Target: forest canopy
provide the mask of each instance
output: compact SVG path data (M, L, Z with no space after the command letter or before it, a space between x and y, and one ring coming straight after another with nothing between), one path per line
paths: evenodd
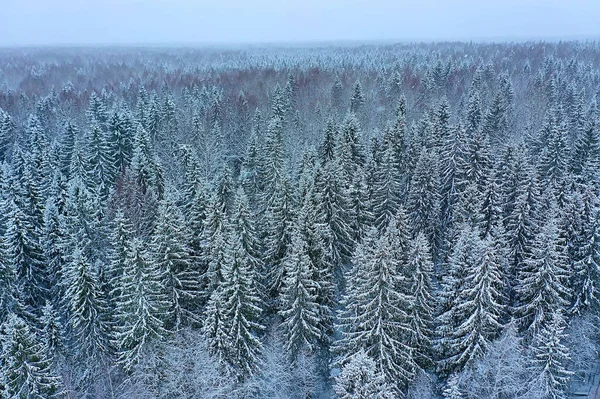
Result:
M491 44L467 43L177 48L0 48L0 398L439 398L565 398L572 392L588 392L598 369L598 324L600 288L600 45L595 42L531 42Z

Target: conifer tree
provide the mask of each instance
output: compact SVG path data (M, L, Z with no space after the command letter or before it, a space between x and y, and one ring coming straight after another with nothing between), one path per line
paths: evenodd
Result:
M587 184L592 183L597 187L599 183L596 171L600 165L600 129L592 118L584 127L582 133L577 139L570 163L572 172L576 177L579 184Z
M68 175L70 169L71 163L71 158L73 154L74 149L76 140L79 133L77 128L73 124L71 121L68 121L65 127L60 146L60 153L62 157L61 162L61 170L63 174Z
M357 81L355 84L352 96L350 102L350 111L353 113L357 113L361 111L364 105L365 101L363 90L360 81Z
M49 302L48 301L42 310L41 324L42 328L40 334L45 353L54 358L58 351L64 348L64 328L61 320L54 306Z
M397 161L392 143L388 141L381 154L381 158L376 165L374 186L372 189L372 203L376 226L381 232L385 229L398 210L400 200L399 196L402 189L402 185L400 171L400 166Z
M158 214L150 246L150 254L151 262L155 263L164 277L164 288L168 294L170 304L169 311L171 318L166 324L167 328L177 330L188 319L193 319L194 302L200 294L199 273L195 268L190 255L190 250L186 239L189 236L185 230L184 218L172 199L168 197L159 202Z
M547 326L553 313L569 304L570 293L566 285L568 277L566 258L566 247L559 234L556 221L551 212L556 210L553 208L549 213L549 219L536 236L531 249L530 255L524 260L524 264L519 274L519 284L517 291L521 302L516 312L520 317L521 328L531 337L537 332Z
M14 138L14 134L16 129L15 123L9 114L5 112L0 108L0 161L5 161L9 153L10 145Z
M283 319L281 326L285 339L285 347L291 358L295 360L303 351L311 352L321 333L320 328L321 324L319 306L317 299L318 282L313 280L314 273L314 267L309 256L307 245L300 233L295 229L292 238L290 252L284 261L285 277L282 289L282 305L279 313Z
M81 248L76 247L69 256L62 272L65 295L64 297L65 305L68 310L68 320L75 347L83 358L94 358L98 359L111 351L110 341L111 333L107 302L99 286L98 265L94 265Z
M51 361L48 354L44 352L44 347L39 341L35 333L25 321L15 314L9 314L6 321L2 326L0 337L1 350L0 355L0 370L1 380L0 393L7 398L25 398L40 399L57 397L60 391L60 379L52 372Z
M322 166L328 162L333 160L336 156L336 149L338 137L337 136L337 128L334 123L332 119L328 119L323 139L319 149L319 154Z
M331 256L334 267L337 270L351 258L354 242L351 233L352 216L359 217L360 213L355 209L354 215L350 214L348 193L343 184L341 184L339 177L342 172L341 166L337 161L333 161L326 164L317 170L315 178L315 190L319 195L321 202L322 212L324 215L324 221L331 237ZM356 219L354 225L357 234L362 224L360 219ZM362 195L355 200L361 201L365 199Z
M505 222L505 230L507 246L509 257L509 270L508 270L513 287L511 287L511 303L516 301L514 292L517 288L515 283L520 279L519 274L521 270L525 267L525 261L532 250L534 240L540 229L540 196L541 198L539 183L535 175L532 175L519 185L514 200L514 204Z
M42 242L44 259L48 273L48 284L50 288L50 293L54 305L58 303L57 299L61 296L59 279L62 271L62 267L65 257L62 246L65 241L64 232L64 221L63 216L59 214L58 206L55 205L56 199L51 196L46 203L44 218L44 226L42 235L43 239Z
M406 272L407 280L411 282L407 293L409 300L408 318L410 323L408 344L414 351L414 359L421 368L425 368L431 360L433 337L433 325L434 311L436 304L432 294L433 263L431 259L431 254L430 247L424 234L420 232L410 243L409 247Z
M276 297L280 294L285 272L283 265L283 260L291 244L291 236L294 214L294 204L289 180L286 178L277 182L271 201L265 212L266 235L264 243L265 247L265 266L267 269L267 284L272 297Z
M119 282L119 288L120 295L117 301L115 312L117 320L117 330L115 334L115 345L117 349L117 361L126 372L130 371L145 353L152 340L163 338L166 334L164 323L169 306L169 299L163 287L164 275L155 263L151 261L142 241L135 238L130 243L122 275Z
M360 168L361 168L365 165L366 159L364 145L362 141L362 133L360 123L357 118L353 113L348 113L341 124L341 134L338 146L339 159L346 181Z
M231 226L240 236L242 242L242 246L247 255L250 266L255 274L263 270L262 247L256 228L256 219L251 211L249 201L242 186L236 190Z
M445 399L460 399L464 397L461 391L460 386L460 375L455 373L449 378L445 387L442 394Z
M406 257L408 242L408 232L406 222L406 216L401 209L396 219L392 220L382 237L377 239L377 232L370 231L363 244L358 246L353 261L353 271L348 277L347 293L344 297L345 311L341 314L339 327L342 331L342 338L338 345L338 349L342 354L342 359L347 359L362 348L373 359L379 369L386 376L386 380L398 388L405 386L413 376L415 366L412 351L403 337L407 337L410 331L407 314L409 298L403 294L402 286L406 284L401 273L402 269L407 267Z
M205 323L203 330L212 354L217 358L227 371L233 373L238 379L242 380L256 372L262 344L257 334L264 328L259 322L262 311L262 304L256 289L256 277L242 244L241 238L237 232L233 231L229 235L222 272L223 281L212 293L205 311Z
M94 184L95 192L99 193L104 201L108 196L112 167L108 144L102 130L101 126L94 123L86 136L85 143L85 157L88 163L90 177Z
M430 243L436 244L436 227L438 222L440 209L439 182L439 177L436 163L432 154L427 149L423 148L420 155L411 180L407 201L407 209L410 223L413 235L417 235L420 231L426 236Z
M501 326L499 320L503 311L502 299L504 278L501 273L500 260L489 240L483 241L479 238L479 232L475 229L465 227L457 241L448 262L450 271L446 278L444 296L446 300L445 310L438 319L441 324L438 346L442 349L443 357L438 366L439 371L451 372L459 370L474 359L483 356L490 342L499 334Z
M303 198L296 220L296 225L306 245L311 267L311 278L316 284L316 298L319 321L320 335L319 340L322 345L328 345L333 328L333 309L335 305L335 291L334 268L330 251L331 237L325 223L325 218L320 208L320 195L314 191L314 187L312 184Z
M19 284L22 288L23 300L23 305L39 308L48 295L47 272L43 259L43 252L37 237L33 232L35 228L31 225L29 220L12 198L9 198L6 211L5 230L2 242L5 267L15 273Z
M201 259L203 275L202 276L202 282L204 291L203 298L207 299L215 288L219 285L222 280L222 276L221 271L224 260L224 252L226 236L229 226L229 222L223 206L219 201L217 195L213 192L210 197L207 208L207 215L204 224L202 240L202 246Z
M598 196L588 188L582 195L582 209L574 210L581 216L581 223L576 228L576 239L572 242L566 243L573 248L570 252L573 270L572 284L573 292L573 309L576 313L581 312L586 309L597 309L600 304L600 227Z
M107 141L110 164L110 181L114 182L126 169L129 165L131 161L133 149L133 144L134 128L128 114L122 110L113 114L108 123L109 135Z

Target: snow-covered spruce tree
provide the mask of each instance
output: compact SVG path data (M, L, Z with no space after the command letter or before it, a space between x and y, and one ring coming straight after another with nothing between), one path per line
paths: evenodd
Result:
M94 191L98 193L103 200L107 200L109 189L109 182L112 165L108 147L104 133L100 125L93 124L85 137L85 157L88 163L89 168L89 175L95 186Z
M385 377L377 367L376 363L361 349L349 359L347 363L343 366L339 375L335 378L334 391L340 399L391 399L395 397L391 388L386 381Z
M242 246L247 255L250 266L255 274L259 273L263 270L262 247L258 234L256 230L257 220L250 207L250 203L242 186L236 190L231 221L231 228L235 230L240 236L242 242Z
M88 188L80 178L76 178L68 182L68 189L65 207L64 226L62 249L67 254L72 252L75 247L79 247L86 257L93 261L104 257L105 253L103 245L105 237L105 232L101 214L102 210L97 197Z
M72 156L74 152L75 144L76 140L79 135L79 129L70 120L65 124L64 130L61 141L59 145L61 158L60 163L60 169L63 174L68 175L70 171L71 163Z
M44 351L44 347L30 326L21 318L12 313L7 316L7 321L2 325L0 333L0 393L2 397L11 398L22 398L41 399L57 397L60 393L60 380L52 369L49 354Z
M225 241L229 227L229 221L223 206L219 201L217 195L213 192L210 196L207 206L206 217L204 221L203 235L200 241L202 251L200 261L202 268L202 281L203 299L207 299L222 280L222 267L224 260Z
M548 115L544 125L540 134L542 143L539 166L540 177L555 190L558 190L563 181L567 172L568 155L567 138L567 132L568 128L564 121L558 120L560 119L558 110L551 108L547 112L555 115Z
M88 108L86 111L86 115L92 124L96 124L101 127L106 128L106 124L109 117L106 103L103 98L95 92L91 92Z
M64 221L63 217L59 212L56 197L50 197L46 203L44 217L44 225L42 237L43 237L42 243L44 259L48 273L48 284L50 288L50 296L53 303L58 306L62 294L61 290L60 277L65 257L61 244L65 242L64 231Z
M361 83L357 80L354 86L354 89L350 101L350 111L353 113L359 113L362 109L365 103L365 100L363 90Z
M528 337L532 337L549 323L553 314L569 304L570 293L567 285L568 274L566 258L566 247L559 234L556 221L552 214L555 209L551 209L547 221L535 238L532 244L530 255L524 260L524 265L519 274L519 284L517 288L520 302L516 312L519 317L520 325Z
M323 138L319 147L319 158L322 165L324 165L336 157L336 149L338 137L339 133L337 127L334 122L333 119L329 118L326 123L326 126Z
M422 148L411 179L406 206L413 235L416 236L420 231L424 234L431 244L435 246L437 238L436 233L436 229L440 214L439 176L438 172L436 159L433 153L425 148Z
M346 192L347 214L349 219L348 226L352 233L348 242L351 247L356 243L361 242L368 228L374 224L374 219L366 176L362 169L357 171L348 190Z
M341 167L345 175L345 184L347 185L350 179L358 169L364 167L366 160L364 145L362 141L362 133L360 123L357 118L353 113L348 113L341 124L341 133L337 151Z
M110 341L110 315L106 299L100 289L98 280L99 266L94 264L92 260L88 257L80 247L76 246L72 253L68 256L62 272L64 288L64 305L67 310L67 316L72 339L78 353L85 358L99 358L111 352Z
M343 264L347 263L351 257L354 243L351 226L355 224L355 233L360 232L360 227L363 223L359 218L359 212L353 212L356 217L356 223L352 223L352 219L353 213L350 208L351 204L348 192L340 178L343 173L341 164L336 160L332 160L324 165L316 171L315 180L315 190L321 200L321 206L324 217L324 222L331 238L330 248L334 271L339 272ZM357 201L364 201L366 198L357 199Z
M273 201L273 197L276 193L278 184L280 185L285 173L285 159L284 136L284 123L283 116L276 113L269 120L266 134L264 142L264 151L260 160L259 169L260 183L262 187L261 209L267 209Z
M579 313L589 310L599 309L600 301L600 211L597 194L590 189L586 189L582 194L582 201L577 203L582 205L582 209L572 209L579 215L580 223L576 228L574 242L568 242L571 258L573 265L571 284L573 292L573 312Z
M408 313L410 298L405 295L407 281L403 278L402 270L408 266L406 258L409 236L405 213L401 207L397 217L393 219L380 239L375 231L370 231L363 244L357 248L353 262L353 268L347 278L347 290L343 300L345 308L340 315L338 328L342 331L342 339L335 344L341 356L341 364L362 348L375 362L378 370L384 374L387 381L397 389L403 389L413 376L415 365L412 349L406 343L410 333Z
M302 204L297 214L296 225L306 244L311 266L312 280L317 283L316 300L318 307L318 312L321 344L328 345L333 328L333 315L335 303L335 286L333 265L330 252L331 238L327 226L324 222L325 218L320 207L320 195L314 191L314 186L311 184L302 200Z
M597 172L600 165L600 127L592 117L586 124L581 135L577 139L570 163L571 165L570 169L576 180L579 184L584 185L592 183L596 188L600 182Z
M151 140L147 131L138 125L133 144L133 148L130 171L142 194L146 194L146 190L153 190L160 200L164 192L164 181L162 169L155 155Z
M506 237L501 237L503 232L504 227L502 221L503 217L502 212L502 206L500 184L500 178L491 170L487 180L487 185L484 189L482 195L482 206L480 210L480 221L478 225L482 238L500 238L504 239Z
M0 162L6 160L9 153L10 146L14 139L14 134L16 130L16 126L11 116L0 108Z
M218 203L223 207L223 210L226 215L231 216L233 210L235 195L236 194L231 170L227 163L224 163L216 174L214 186L216 195L218 199Z
M464 197L464 192L467 187L469 182L466 177L467 171L467 153L464 127L458 124L448 136L444 144L440 150L440 191L441 201L440 210L441 214L440 233L445 239L440 244L440 249L443 255L447 256L451 250L452 244L454 238L452 232L456 232L457 227L454 221L456 219L457 205Z
M408 253L407 265L405 273L407 279L410 283L410 287L407 293L410 301L408 318L410 324L408 344L413 350L413 356L416 362L420 367L425 369L431 362L433 335L432 328L436 303L432 295L433 263L431 259L431 251L427 239L423 233L419 233L415 238L410 241Z
M290 251L284 260L285 276L282 289L281 306L280 314L283 319L281 326L285 338L284 345L291 358L295 360L303 351L310 352L321 335L321 324L319 306L317 299L318 282L314 280L315 272L315 266L309 257L307 245L304 238L296 228L293 233Z
M260 319L262 311L262 302L256 289L256 276L242 243L239 233L232 231L228 235L224 261L222 269L223 281L212 293L205 309L203 333L207 340L210 352L218 361L225 372L231 373L241 381L257 371L262 344L258 335L263 328Z
M135 132L135 128L132 123L131 116L127 110L120 108L109 117L108 126L108 133L107 144L110 163L109 168L109 180L113 182L126 170L130 163L133 153L133 141Z
M540 203L541 193L538 180L534 174L524 177L521 183L517 183L516 192L508 196L514 196L514 202L510 201L505 198L505 203L510 210L508 215L505 220L505 240L508 246L509 262L508 268L509 278L512 286L510 290L511 306L516 304L518 294L516 293L521 271L525 268L525 261L530 255L535 238L539 231L541 222L540 217L540 211L541 207Z
M165 325L166 328L177 330L182 325L195 318L193 312L196 307L194 302L200 295L200 274L194 267L191 257L187 239L189 235L186 231L183 216L173 200L168 196L159 203L158 214L150 246L150 261L158 267L164 278L163 284L169 298L170 306L168 312L170 316Z
M503 300L502 296L504 279L501 272L500 261L490 240L481 241L478 230L465 226L455 245L449 260L450 273L446 276L443 297L446 301L444 305L445 310L439 317L440 326L439 331L438 344L441 354L441 359L438 364L438 371L446 373L461 370L464 366L485 353L489 344L499 334L501 326L499 320L503 310Z
M111 223L109 237L110 246L107 252L107 268L106 277L110 283L109 299L112 305L120 295L120 280L125 270L127 257L130 250L130 244L133 237L133 228L129 220L121 210L117 208L114 218Z
M564 332L566 325L562 312L559 310L551 313L549 317L549 321L536 335L533 341L533 358L529 367L535 376L528 384L528 394L532 397L554 399L562 399L567 398L567 390L569 381L573 373L567 369L570 358L569 350L563 343L566 336Z
M117 322L117 329L114 343L117 349L117 361L126 372L131 371L153 339L160 339L166 335L164 324L169 306L169 298L163 286L164 274L156 264L150 259L144 244L141 240L134 238L129 245L129 249L125 261L123 273L119 281L118 291L120 295L117 299L115 314Z
M291 243L291 234L294 217L295 205L290 180L285 176L276 182L273 194L264 214L265 226L265 238L264 242L265 254L265 264L268 289L272 298L275 300L281 291L281 287L284 279L285 273L283 266L283 261Z
M242 164L240 172L240 178L241 184L249 198L249 200L254 209L258 208L260 193L262 186L262 181L260 180L261 154L259 150L259 139L256 132L252 132L251 136L248 139L246 147L246 155Z
M36 229L31 223L31 219L27 217L16 203L14 198L8 198L5 210L7 212L4 226L5 230L2 239L3 254L5 267L15 273L19 285L21 286L23 305L38 308L48 296L47 271L44 262L43 252Z
M184 207L184 213L186 224L186 232L189 234L188 241L195 266L202 273L204 264L203 260L204 250L207 249L203 242L205 225L208 214L208 207L209 203L207 186L203 183L199 183L197 187L194 187L190 193L186 195L186 203Z
M62 321L57 311L54 307L48 300L42 310L42 315L40 319L42 329L41 327L40 335L45 352L53 359L58 351L64 349L64 336L65 330L63 326Z
M2 260L0 260L0 285L3 289L0 293L0 323L4 322L6 317L10 312L15 310L20 295L16 271L12 263L7 261L6 249L4 246L0 246L0 253L2 256Z
M386 140L384 144L383 150L379 160L375 165L374 179L371 199L376 226L381 232L386 228L390 220L394 218L400 204L399 194L403 188L402 179L400 172L400 165L395 153L391 140Z

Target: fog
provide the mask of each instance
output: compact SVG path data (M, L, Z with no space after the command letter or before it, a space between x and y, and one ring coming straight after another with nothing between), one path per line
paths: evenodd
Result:
M114 0L92 1L70 0L2 0L0 6L0 46L92 44L186 44L342 41L388 41L476 40L575 39L600 37L600 2L596 0L515 0L493 1L469 0L444 1L426 0L405 1L381 0L312 0L292 1L270 0L232 0L210 1L178 0Z

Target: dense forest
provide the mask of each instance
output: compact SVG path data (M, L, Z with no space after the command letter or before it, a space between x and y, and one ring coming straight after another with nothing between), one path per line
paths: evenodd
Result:
M599 373L600 251L600 44L595 42L532 42L496 44L450 43L429 44L167 48L0 48L0 398L341 398L468 398L566 398L573 392L592 389Z

